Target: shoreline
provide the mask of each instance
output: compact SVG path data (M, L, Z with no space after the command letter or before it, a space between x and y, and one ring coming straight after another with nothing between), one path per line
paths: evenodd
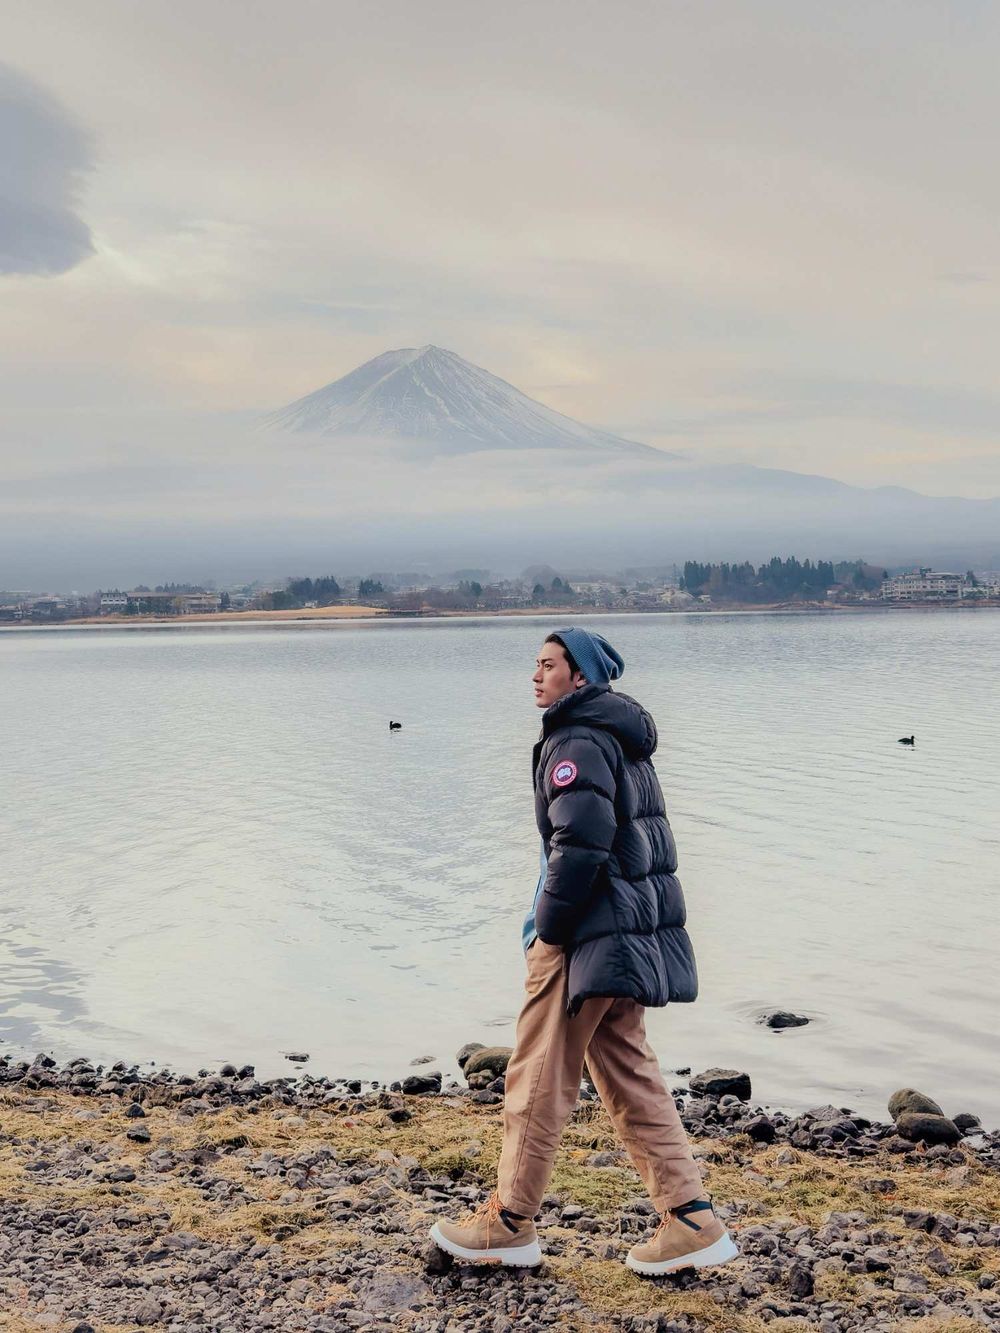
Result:
M274 611L195 613L177 616L92 616L53 622L0 622L0 632L25 632L34 630L180 628L210 625L265 627L276 625L324 625L338 622L348 624L360 621L424 622L431 620L570 617L580 619L623 616L711 616L887 614L909 611L932 612L1000 611L1000 599L947 603L925 602L850 604L803 604L782 602L749 606L741 605L678 609L668 608L537 607L490 610L477 609L461 610L438 609L416 612L353 605Z
M799 1116L765 1115L752 1100L673 1089L704 1179L742 1254L726 1266L646 1280L626 1270L621 1258L658 1220L603 1108L584 1086L563 1138L538 1224L545 1259L538 1270L493 1269L450 1262L426 1237L436 1216L461 1217L484 1201L493 1187L501 1135L502 1076L486 1088L443 1087L437 1094L374 1089L298 1074L257 1082L250 1065L199 1074L140 1074L137 1066L93 1066L81 1057L61 1067L43 1054L32 1063L0 1061L0 1329L108 1333L141 1328L337 1333L357 1328L418 1333L537 1333L544 1328L611 1333L851 1333L971 1333L1000 1326L1000 1130L932 1148L900 1138L895 1127L823 1107Z

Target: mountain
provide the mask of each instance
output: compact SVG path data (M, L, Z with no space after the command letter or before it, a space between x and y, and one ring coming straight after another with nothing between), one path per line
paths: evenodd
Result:
M673 455L584 425L533 400L508 383L447 350L431 345L420 348L388 351L367 362L341 378L265 417L266 426L289 431L318 433L323 435L416 439L437 443L446 452L549 449L594 451L669 460Z

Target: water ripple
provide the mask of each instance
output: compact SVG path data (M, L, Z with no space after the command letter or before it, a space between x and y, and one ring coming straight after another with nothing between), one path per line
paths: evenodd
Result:
M263 1077L288 1070L280 1052L304 1046L318 1072L398 1077L414 1054L433 1054L444 1066L467 1039L509 1040L521 992L520 923L534 887L537 863L529 759L539 720L528 693L531 665L547 622L494 620L289 629L0 635L0 709L8 796L0 810L0 838L7 852L4 936L0 939L0 1029L10 1047L105 1059L154 1059L189 1069L224 1058L254 1061ZM1000 1125L1000 1075L993 1058L1000 724L995 702L1000 616L911 613L888 616L623 617L597 622L629 663L624 686L654 712L662 739L656 761L675 831L701 977L700 1002L649 1013L648 1028L665 1066L724 1064L750 1069L758 1097L775 1105L804 1106L828 1099L879 1116L892 1089L910 1083ZM776 1006L806 1013L810 1026L776 1034L758 1020ZM389 715L405 721L402 733L387 733ZM914 732L912 751L895 741Z

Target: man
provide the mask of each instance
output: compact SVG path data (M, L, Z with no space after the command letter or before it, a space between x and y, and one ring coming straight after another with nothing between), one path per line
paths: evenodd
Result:
M635 700L610 688L624 671L624 660L602 636L580 628L564 628L546 637L532 677L536 706L545 710L533 758L536 820L542 840L542 872L522 936L527 959L526 997L516 1027L515 1047L506 1072L503 1144L495 1193L465 1224L438 1220L430 1234L441 1248L465 1261L534 1266L542 1261L534 1218L539 1211L563 1128L577 1103L585 1056L593 1082L663 1220L651 1239L632 1248L624 1260L631 1269L649 1275L725 1262L739 1253L707 1196L674 1102L644 1033L644 1007L696 999L697 976L681 887L675 875L677 855L659 783L650 760L658 741L653 719Z

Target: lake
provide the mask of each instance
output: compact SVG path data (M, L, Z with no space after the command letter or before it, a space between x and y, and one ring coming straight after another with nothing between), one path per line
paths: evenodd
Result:
M297 1072L284 1053L310 1052L310 1073L394 1080L425 1054L447 1072L463 1042L511 1043L525 969L519 932L538 877L529 756L540 725L529 680L543 635L561 622L536 617L295 625L14 631L0 634L4 907L0 937L0 1052L163 1065L190 1072L228 1060L255 1064L260 1078ZM756 1102L794 1110L829 1101L884 1120L890 1092L908 1084L1000 1127L996 962L1000 946L1000 720L997 706L1000 617L988 611L902 611L880 614L686 614L574 618L605 633L627 660L621 687L653 712L661 738L655 759L676 838L702 992L697 1003L647 1011L647 1030L665 1071L718 1064L750 1072ZM808 1015L809 1026L773 1033L758 1020L775 1007Z

